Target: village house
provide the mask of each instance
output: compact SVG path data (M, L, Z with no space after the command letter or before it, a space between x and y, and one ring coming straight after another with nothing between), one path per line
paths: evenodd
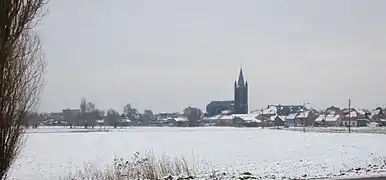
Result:
M297 124L296 119L297 113L291 113L287 116L285 116L285 124L288 126L295 127L297 126L301 126L301 124Z
M174 118L182 117L181 116L181 114L177 113L158 113L152 117L152 121L147 124L150 126L175 126L175 122Z
M352 108L349 113L348 109L343 109L344 116L342 122L342 124L345 126L358 127L367 127L370 121L368 117L368 115L369 113L363 110L356 109Z
M209 116L204 116L200 122L201 122L201 125L206 126L213 126L217 124L219 119L222 115L221 114L219 115L211 116L207 117Z
M300 112L296 115L295 120L296 124L299 125L304 126L302 125L306 126L309 126L314 125L316 117L315 113L314 112L309 110L305 110L304 112Z
M213 126L217 124L219 120L220 117L223 116L226 111L222 111L224 112L220 112L220 114L214 115L209 115L208 113L204 113L204 114L199 121L199 125L202 126Z
M385 117L386 113L385 110L380 107L378 107L372 111L370 117L370 121L374 123L378 123L381 126L385 126L386 124L386 115Z
M233 114L229 115L223 115L218 119L217 126L228 126L245 127L243 126L252 127L259 127L262 125L262 121L261 121L257 119L255 114Z
M125 117L121 118L116 122L115 126L129 126L133 125L133 121L128 118L123 118Z
M315 126L341 126L344 115L341 109L334 106L332 106L328 108L318 116L315 120Z
M309 111L304 114L300 114L305 107L301 105L268 105L266 108L261 110L259 116L257 116L257 119L262 120L266 126L277 126L274 124L279 124L279 125L283 123L286 125L291 126L302 126L304 119L306 122L310 121L310 122L306 124L312 124L312 123L315 118L316 117L312 117L314 113L309 114L311 113ZM278 120L276 117L279 116ZM275 121L276 118L276 123Z
M233 116L229 115L221 115L217 120L216 126L232 126L233 124Z
M285 116L281 116L275 115L277 116L272 116L271 118L273 122L273 126L279 127L284 126L286 126L286 118Z
M340 126L342 122L342 116L340 114L336 114L332 113L330 114L322 114L317 118L315 120L315 125L318 126L330 127L335 126Z
M245 114L241 115L235 115L234 118L234 122L237 121L235 122L240 122L244 125L242 126L251 127L261 127L263 121L259 120L254 116L256 115L250 114Z
M325 115L329 114L333 114L337 115L338 114L342 116L343 116L343 113L341 109L337 107L333 106L330 106L330 107L326 109L324 113Z
M268 105L267 108L266 108L261 111L261 115L264 116L268 117L273 116L277 114L277 107L273 105Z
M171 123L178 127L188 127L189 125L189 120L185 117L181 117L183 116L179 117L170 118L169 121Z
M380 119L379 122L379 126L386 126L386 119Z
M258 120L262 122L262 126L266 127L270 127L273 126L274 122L274 119L271 119L275 116L267 117L258 115L256 118Z
M270 119L274 116L269 116L261 114L253 113L254 117L259 121L261 121L261 126L268 127L272 126L273 124L273 119Z

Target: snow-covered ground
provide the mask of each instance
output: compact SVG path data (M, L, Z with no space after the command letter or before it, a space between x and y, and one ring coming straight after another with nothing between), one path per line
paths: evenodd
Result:
M349 131L347 127L307 127L304 129L308 132L324 132L343 133L348 133L348 131ZM386 134L386 127L352 127L351 130L352 133L371 133ZM303 127L292 127L288 128L281 128L283 129L297 131L303 131ZM275 129L274 127L273 129Z
M113 130L109 132L97 132L87 133L81 132L65 133L70 129L46 128L29 130L28 137L25 147L12 171L11 178L27 180L32 179L56 179L60 176L66 176L69 172L83 167L85 163L91 163L95 165L110 164L114 157L130 158L135 152L143 152L151 150L160 155L166 153L171 156L183 156L196 167L206 168L207 170L218 169L228 172L250 172L257 176L273 175L277 177L300 177L306 175L310 177L322 177L339 174L343 171L348 175L355 175L356 168L365 168L383 163L386 156L386 135L380 134L313 133L311 132L305 133L294 131L287 131L256 128L205 127L199 128L169 128L165 127L155 128L142 128L138 127ZM371 175L375 172L365 170L360 172L363 175ZM30 133L33 132L60 132L61 133Z
M90 127L86 129L82 126L83 127L76 127L72 128L61 126L39 126L37 129L29 128L26 131L26 133L30 134L31 133L60 133L79 132L94 132L109 131L115 128L112 127L101 127L97 126L93 128ZM127 128L131 128L129 127L124 127Z

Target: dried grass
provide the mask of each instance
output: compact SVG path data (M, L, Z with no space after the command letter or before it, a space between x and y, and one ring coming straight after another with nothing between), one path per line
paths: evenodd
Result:
M67 177L61 178L59 179L66 180L132 180L139 179L143 180L180 179L194 179L194 173L193 169L190 169L187 162L184 157L177 158L173 158L169 156L165 155L160 157L156 157L154 153L150 151L151 152L146 152L143 157L139 153L135 153L133 157L128 160L124 160L123 158L115 158L112 166L101 169L97 168L91 164L86 165L83 170L78 170L75 174L71 174Z

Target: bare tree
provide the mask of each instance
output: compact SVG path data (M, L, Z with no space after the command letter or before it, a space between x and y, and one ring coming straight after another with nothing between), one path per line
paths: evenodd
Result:
M94 104L91 102L87 102L85 98L82 98L80 106L80 110L81 112L80 117L85 128L89 128L88 127L90 124L93 128L96 123L96 120L102 119L104 115L104 111L102 111L96 108L95 104Z
M183 111L183 115L188 119L190 127L191 126L197 126L198 124L198 122L201 118L203 114L201 109L192 107L188 106L190 107L185 108Z
M116 111L112 109L109 109L106 114L106 122L107 120L106 124L111 125L115 127L117 126L118 122L121 117L120 118L119 112Z
M124 106L124 110L123 110L126 117L130 119L131 120L138 120L138 119L140 115L140 114L137 109L132 107L131 104L127 104Z
M141 119L142 123L148 124L149 123L153 120L153 115L154 117L153 111L149 109L145 109L142 115L141 114Z
M82 97L80 107L81 113L80 117L81 115L82 124L83 124L85 129L87 129L90 122L89 123L90 119L90 109L89 105L93 103L87 103L86 99Z
M22 147L23 139L23 133L25 129L25 123L30 119L33 112L37 110L38 105L39 95L43 86L43 73L45 66L45 62L41 50L40 42L37 35L32 31L36 24L43 16L43 10L46 0L1 0L0 3L0 173L1 179L6 179L9 169L16 158Z

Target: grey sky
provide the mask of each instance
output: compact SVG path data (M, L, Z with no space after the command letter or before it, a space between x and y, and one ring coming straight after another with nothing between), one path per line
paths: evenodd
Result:
M58 111L65 107L78 108L82 95L102 109L113 108L121 111L124 104L129 103L141 110L149 107L155 111L179 111L188 106L203 107L212 100L233 100L233 82L237 77L241 63L250 86L250 109L260 108L268 104L295 104L307 101L317 108L323 108L330 105L346 106L348 97L353 98L353 106L370 108L386 104L386 86L385 82L386 70L386 0L374 0L268 0L264 1L252 0L237 1L223 0L194 0L189 1L169 0L156 1L144 0L139 1L119 0L52 0L49 6L49 11L37 30L41 37L48 64L46 76L46 86L42 95L41 111Z

